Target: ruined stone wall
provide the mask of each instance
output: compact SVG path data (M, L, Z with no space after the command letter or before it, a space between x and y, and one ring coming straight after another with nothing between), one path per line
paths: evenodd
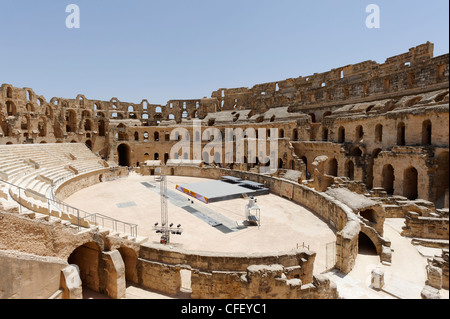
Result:
M93 290L107 295L112 298L121 298L125 296L126 283L125 266L123 260L127 260L126 256L122 257L120 251L127 249L137 257L140 245L127 239L109 235L109 231L98 232L86 230L81 232L56 220L48 221L44 219L32 219L14 212L5 212L0 206L0 279L0 298L22 298L43 299L47 298L64 299L81 299L81 283ZM74 271L69 264L76 264L80 270Z
M327 278L323 276L314 276L313 282L309 284L303 284L301 280L296 278L290 279L286 278L287 269L281 265L275 264L273 265L255 265L249 266L245 272L227 272L222 271L210 272L194 271L192 275L192 298L227 299L335 299L339 298L337 291L336 285Z
M337 161L335 176L343 176L365 183L369 189L389 186L388 194L416 197L415 191L404 190L405 170L412 168L418 170L417 185L417 197L434 202L441 207L448 207L448 178L444 168L448 165L448 55L433 57L433 44L428 42L386 60L383 64L367 61L334 69L330 71L305 77L256 85L252 88L220 89L212 93L210 98L191 100L170 100L164 105L151 104L145 99L138 103L123 102L114 97L108 101L91 100L80 94L75 99L53 98L48 102L30 88L17 88L5 83L0 88L0 144L71 142L86 143L93 151L105 159L119 163L121 144L130 148L121 164L138 167L143 161L158 159L165 162L176 141L170 141L169 136L174 128L183 127L192 133L192 119L203 119L202 128L213 127L223 131L227 127L279 129L280 139L292 144L282 143L277 156L277 167L281 169L293 169L312 175L311 164L319 155ZM390 181L383 178L383 169L389 164L393 167L395 186L389 187ZM247 170L255 165L240 165L239 169ZM202 142L202 148L207 143L207 139ZM193 158L192 151L187 157Z
M440 239L445 240L449 240L449 224L448 211L446 217L430 216L421 216L421 214L412 211L408 211L405 215L405 225L403 228L402 235L405 236L415 238Z
M433 58L433 43L427 43L410 49L408 53L401 54L387 59L384 64L379 64L373 61L367 61L334 69L328 72L287 80L256 85L252 88L220 89L212 93L211 97L218 99L223 110L229 110L237 108L266 110L273 107L289 106L291 111L308 110L320 119L325 112L336 106L355 101L366 101L394 95L413 93L426 87L442 88L442 83L448 82L448 55Z
M449 253L448 249L442 249L442 255L440 256L437 255L429 259L426 267L427 273L427 278L426 285L434 288L439 290L443 288L449 290Z
M162 173L167 175L188 176L217 179L224 175L237 177L263 184L270 189L270 192L281 196L282 183L293 184L293 201L309 209L329 223L336 231L336 267L344 273L350 272L354 265L358 251L358 236L361 229L361 223L365 222L358 217L352 209L334 198L326 194L305 186L270 176L249 172L225 169L209 168L203 168L181 166L177 167L162 167ZM379 241L380 235L374 235L369 232L369 236L373 238L380 254L382 250L382 245L387 244L383 241ZM382 220L377 228L382 228Z
M122 167L110 168L85 174L81 174L70 179L66 181L60 185L56 188L54 194L59 200L63 200L75 193L85 188L95 185L104 181L114 180L119 177L127 177L129 172L127 168Z
M61 273L62 269L67 268L67 263L61 259L53 257L43 257L29 254L19 253L17 251L5 250L0 250L0 299L45 299L49 298L53 295L60 289Z
M313 276L313 268L315 256L314 252L303 250L273 254L229 254L209 252L196 252L173 249L144 243L141 247L137 266L138 274L138 283L142 286L172 295L179 293L183 285L181 270L188 270L191 274L191 297L196 299L209 298L226 298L230 299L257 298L337 298L336 287L324 278Z

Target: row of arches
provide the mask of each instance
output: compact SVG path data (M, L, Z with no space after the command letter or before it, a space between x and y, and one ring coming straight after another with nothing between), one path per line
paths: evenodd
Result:
M418 198L418 172L416 168L411 166L404 170L402 178L403 182L403 196L407 197L408 199L413 200ZM383 167L381 175L382 175L382 187L384 188L388 195L394 195L394 187L395 175L393 166L390 164L388 164ZM331 176L338 177L338 161L334 158L329 160L326 166L326 174ZM344 173L344 177L348 177L350 180L354 180L355 176L355 163L350 159L345 162ZM306 157L301 159L305 161Z
M421 135L421 145L432 145L432 124L430 120L425 120L422 122ZM406 125L403 121L397 124L396 140L396 144L400 146L404 146L407 144L406 135ZM382 124L376 124L374 132L374 143L382 143L384 136L384 128ZM358 143L362 143L365 135L364 129L362 125L358 125L355 129L354 137L353 142ZM344 143L348 142L346 135L346 131L345 127L341 126L338 128L337 141L339 143ZM322 132L322 140L328 141L328 129L325 127Z
M404 196L411 200L414 200L418 198L418 170L412 166L407 168L403 172L403 196ZM394 185L395 177L395 172L393 166L390 164L388 164L383 167L382 172L382 188L386 191L388 195L393 195L395 191Z
M114 285L123 284L125 289L126 282L137 282L137 276L136 267L138 259L136 251L123 245L113 252L117 251L120 255L125 269L124 278L116 278L118 274L110 273L118 270L105 265L105 261L102 257L103 252L100 246L97 242L92 241L83 244L75 249L69 256L67 260L69 265L76 265L79 270L80 278L82 282L83 293L84 297L87 289L88 289L98 293L108 295L113 292L107 290L108 281L117 281L110 283ZM114 296L118 298L122 296ZM105 270L107 274L104 274Z

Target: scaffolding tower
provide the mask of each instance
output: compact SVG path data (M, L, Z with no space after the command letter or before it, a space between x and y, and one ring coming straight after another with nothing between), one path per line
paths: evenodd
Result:
M181 224L177 224L177 228L173 228L173 222L169 226L168 209L168 203L167 198L168 200L167 189L167 179L165 175L161 175L160 182L161 211L161 227L158 222L154 224L153 230L161 234L160 244L170 244L170 234L181 235L182 233Z

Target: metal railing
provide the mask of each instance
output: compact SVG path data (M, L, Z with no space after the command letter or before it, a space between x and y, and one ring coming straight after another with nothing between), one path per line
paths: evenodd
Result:
M92 226L99 226L118 232L122 232L131 236L132 237L137 237L137 229L138 225L121 221L98 213L89 213L65 203L55 198L54 197L53 191L51 191L52 198L50 198L45 195L38 193L41 198L47 202L48 214L51 218L53 209L52 207L62 214L66 214L68 219L71 223L78 227L78 231L89 228ZM8 190L9 196L19 204L19 209L20 213L23 213L23 208L33 211L32 204L28 202L30 207L28 207L22 203L22 199L26 200L25 198L27 190L19 186L0 179L0 183L10 185ZM14 188L17 189L17 198L14 198Z

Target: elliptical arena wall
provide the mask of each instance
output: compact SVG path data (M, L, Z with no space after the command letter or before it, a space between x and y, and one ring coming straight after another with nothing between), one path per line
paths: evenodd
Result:
M358 218L350 208L342 203L324 193L322 193L297 183L266 175L243 171L238 171L220 168L206 168L179 166L174 167L166 166L161 168L163 174L172 175L198 177L214 179L220 179L221 176L227 175L249 180L263 184L270 188L271 193L276 194L281 196L281 187L284 183L293 185L293 201L311 210L321 217L333 227L336 231L336 267L342 272L347 273L353 268L358 251L358 235L361 229L360 222Z

